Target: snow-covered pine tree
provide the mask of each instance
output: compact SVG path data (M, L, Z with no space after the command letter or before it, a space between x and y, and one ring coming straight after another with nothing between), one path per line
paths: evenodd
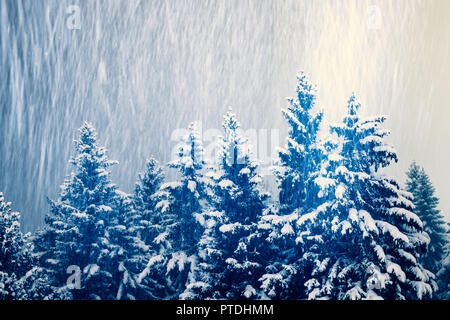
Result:
M450 300L450 241L447 241L447 245L446 245L444 257L441 264L441 269L436 273L438 284L439 290L437 298L444 300ZM447 223L447 236L449 235L450 229L450 223Z
M168 164L169 167L177 170L181 180L162 184L159 191L152 196L158 201L155 207L158 218L159 233L154 239L155 244L160 248L150 259L148 264L141 275L141 280L146 281L159 269L160 276L156 282L164 288L164 298L177 298L185 290L187 282L196 259L197 245L204 230L197 220L202 213L205 205L205 184L202 173L204 163L203 156L203 148L200 134L192 122L189 127L189 132L184 138L179 147L176 158Z
M304 298L303 278L303 274L306 270L305 267L299 264L302 253L301 246L296 244L297 225L298 215L297 211L290 214L279 214L277 204L273 204L267 208L259 222L258 227L258 232L262 242L265 247L264 273L259 280L263 298L282 300L292 300Z
M428 240L422 229L422 222L412 211L413 207L410 194L399 187L395 180L386 177L380 170L397 159L395 150L383 140L389 132L381 127L385 117L362 120L357 113L361 106L353 94L348 102L348 111L342 125L331 126L331 130L336 136L327 143L328 151L327 157L321 166L321 175L315 179L315 183L323 189L317 194L322 204L308 214L302 216L297 222L300 232L296 241L301 243L305 251L302 259L305 265L312 265L311 276L305 283L308 299L421 299L431 296L433 289L433 274L422 267L418 260Z
M205 293L209 292L209 298L236 299L255 299L259 297L259 285L258 280L263 273L262 254L260 250L262 242L258 234L257 224L265 208L268 194L262 191L261 185L262 179L258 172L258 163L251 158L251 152L248 140L241 131L239 122L230 108L224 117L223 127L226 135L219 142L218 163L218 168L207 173L213 195L211 200L215 211L200 218L206 228L199 245L200 249L198 267L183 297L193 299L205 298Z
M40 264L47 272L52 281L52 285L59 289L70 289L74 299L96 299L105 298L105 294L109 294L112 281L110 270L103 270L99 259L105 250L109 250L108 238L104 231L109 227L117 195L116 191L117 187L110 180L108 168L117 162L108 159L105 148L98 145L96 131L90 123L85 122L79 130L79 139L75 141L76 145L76 154L71 162L75 169L61 187L59 199L55 201L50 201L52 211L46 216L44 229L40 231L34 243L40 258ZM79 289L67 284L67 280L71 274L66 273L77 269L81 270L81 284Z
M137 182L135 186L133 201L133 208L135 211L135 216L136 220L134 226L139 234L141 240L142 240L147 244L151 244L157 235L162 232L162 228L158 213L156 209L156 205L160 200L158 197L158 192L165 177L163 170L154 158L149 158L146 162L146 167L145 171L139 174Z
M314 181L319 174L319 166L324 152L322 144L319 138L319 132L323 116L322 110L314 114L314 108L316 104L317 92L316 88L310 81L304 72L300 72L297 76L296 98L288 98L289 106L281 111L289 124L289 132L286 145L279 153L279 165L275 167L275 174L278 180L279 196L279 206L272 207L263 218L260 224L260 228L267 242L268 246L272 251L271 259L266 268L266 272L261 279L262 289L268 297L276 299L296 299L303 298L304 292L302 276L307 267L298 264L301 256L301 247L295 243L297 230L295 221L318 205L316 195L319 190Z
M321 160L321 154L322 150L318 139L318 135L323 116L323 112L313 113L313 109L316 103L317 91L315 86L311 83L305 73L301 72L297 75L297 80L296 97L287 99L290 105L285 109L281 109L289 125L289 132L286 146L279 153L279 165L275 171L279 185L279 192L280 214L290 214L297 209L302 212L313 206L315 190L313 180L317 176L318 166Z
M145 255L146 262L144 268L141 269L137 280L139 285L144 286L146 295L150 299L163 299L169 297L173 293L168 291L166 280L166 270L164 253L170 250L171 245L167 238L166 226L173 222L173 216L162 211L158 204L163 200L167 198L167 192L161 191L161 186L165 178L164 172L155 158L149 158L146 162L146 166L145 171L139 174L137 184L136 182L133 198L133 219L132 227L136 231L139 237L148 247L148 251Z
M46 270L41 267L37 266L35 258L35 262L30 269L19 281L20 285L23 289L20 299L27 300L67 300L72 298L71 293L67 290L56 290L51 286L51 282Z
M439 199L435 195L435 190L428 175L425 170L413 162L410 167L407 173L407 190L414 195L413 202L415 206L414 212L421 220L424 226L424 230L430 238L430 243L428 246L426 254L423 255L420 260L424 267L436 274L441 268L441 264L444 257L446 245L448 241L446 231L446 224L443 216L438 208Z
M32 246L29 240L29 235L24 235L20 229L20 213L11 211L10 203L5 201L3 194L0 191L0 300L6 300L23 299L26 295L21 280L26 274L32 266Z
M204 231L197 246L197 254L194 262L191 266L192 268L190 273L185 291L180 295L180 299L187 300L223 299L223 295L221 291L221 282L223 278L223 253L218 242L221 236L219 229L223 222L224 212L214 211L206 211L200 216L199 223L204 227Z
M105 227L105 235L103 239L103 247L98 264L101 270L107 271L111 276L111 282L107 292L103 292L103 297L107 299L129 300L153 298L152 289L145 284L138 282L138 276L146 265L149 248L138 236L137 230L134 227L135 220L133 206L133 196L117 190L114 198L113 209L107 218L108 223Z
M47 273L41 267L37 266L37 260L34 251L31 234L23 234L20 230L20 214L11 210L10 203L6 202L0 191L0 300L25 300L62 299L70 299L70 292L64 291L54 291L50 284Z
M206 200L205 180L203 177L202 171L205 163L203 157L204 152L200 134L193 122L188 127L189 133L184 137L183 142L179 148L177 158L168 164L169 167L178 170L182 180L178 183L166 184L162 190L169 190L170 195L169 210L175 214L177 222L170 236L174 249L184 256L188 257L196 252L196 246L200 238L203 231L197 220L198 216L202 213Z

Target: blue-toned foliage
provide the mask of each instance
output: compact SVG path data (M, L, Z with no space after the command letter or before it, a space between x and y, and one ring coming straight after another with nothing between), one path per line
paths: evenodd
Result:
M201 134L192 123L168 168L177 174L175 180L167 183L163 169L153 157L147 160L145 170L139 176L132 195L122 192L112 181L109 167L116 163L108 159L106 149L98 144L95 128L87 122L81 126L72 161L73 171L66 179L56 200L49 200L50 210L45 219L45 226L32 239L20 231L19 214L12 211L0 192L0 299L357 299L417 299L448 298L448 243L442 218L436 208L437 200L427 174L414 165L409 172L408 192L393 178L386 176L384 169L397 160L396 150L385 141L390 132L382 127L386 117L360 118L361 105L354 94L348 99L347 112L342 123L324 125L322 112L316 110L316 89L303 72L297 78L296 97L288 99L289 106L282 111L290 128L286 145L279 153L274 171L278 182L278 201L263 189L263 180L249 142L231 108L224 116L223 133L216 146L218 159L213 163L205 163Z

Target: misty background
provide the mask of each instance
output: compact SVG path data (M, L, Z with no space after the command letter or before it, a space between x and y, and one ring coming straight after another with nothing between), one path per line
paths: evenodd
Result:
M361 112L365 115L385 114L388 118L385 126L391 130L389 141L398 150L399 162L387 170L404 183L406 170L414 159L425 168L436 188L443 213L450 221L450 173L449 160L450 133L448 122L450 118L450 0L351 1L315 0L218 0L212 1L150 0L146 1L0 0L0 189L14 209L21 212L24 230L32 231L41 225L48 208L46 197L56 198L61 184L70 170L68 161L73 154L73 142L83 121L91 121L97 129L100 143L108 147L110 158L121 162L113 170L113 179L123 191L132 192L138 172L143 169L146 157L153 156L163 163L169 161L174 144L173 134L193 121L201 122L203 130L220 128L223 115L230 105L237 114L244 130L251 129L279 133L279 145L283 144L288 129L279 109L287 105L285 98L295 94L296 74L303 69L318 86L318 106L324 109L327 121L340 121L346 112L346 102L354 90L363 104Z

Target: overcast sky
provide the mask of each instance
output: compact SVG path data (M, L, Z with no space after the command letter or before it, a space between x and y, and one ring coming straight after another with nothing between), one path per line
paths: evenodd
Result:
M294 95L296 72L305 70L319 87L319 107L324 108L328 121L340 121L344 115L347 100L353 90L358 93L365 115L385 114L389 119L386 124L392 134L388 140L397 148L400 162L389 170L403 182L405 171L413 160L424 166L436 188L445 216L450 219L449 157L450 133L448 122L450 118L450 0L347 1L301 0L133 1L80 1L40 0L12 1L0 0L0 70L7 75L0 85L1 112L0 117L0 189L17 210L22 212L25 228L31 230L40 224L48 207L45 197L55 198L60 184L69 171L68 161L73 151L72 141L81 122L88 119L98 128L100 141L110 149L111 158L119 160L120 164L113 172L115 182L126 191L131 193L137 174L150 154L164 162L169 160L173 142L169 139L177 129L187 127L190 121L201 121L203 128L219 129L223 113L231 105L237 113L244 128L279 130L282 141L287 129L279 109L286 106L285 97ZM73 30L74 17L78 9L80 14L79 25Z

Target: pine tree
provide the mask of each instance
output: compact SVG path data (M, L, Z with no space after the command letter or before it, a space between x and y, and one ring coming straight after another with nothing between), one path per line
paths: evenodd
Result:
M297 212L289 214L279 214L277 203L267 208L259 222L258 228L261 240L265 249L264 256L264 273L259 280L263 298L282 300L290 300L303 299L305 290L302 284L304 283L303 275L307 270L307 266L301 265L302 248L296 242L298 230L297 225L298 216Z
M24 289L21 283L21 278L25 276L33 262L32 253L32 246L29 240L29 235L24 235L20 229L20 213L11 211L10 203L5 201L3 195L0 191L0 300L4 300L23 299L25 294Z
M99 258L99 266L101 270L105 270L110 274L111 280L109 291L108 293L104 292L102 296L108 299L126 300L145 299L152 298L152 289L138 281L138 276L146 265L147 259L147 254L150 249L139 237L134 226L135 220L133 214L133 196L116 190L115 202L113 206L114 210L110 213L108 226L105 229L104 248Z
M291 300L301 299L304 298L304 286L303 288L305 267L300 264L301 251L301 247L296 244L295 222L296 218L295 214L279 216L273 208L267 211L260 223L259 228L261 234L260 238L263 239L264 253L263 265L265 266L264 273L259 279L262 299Z
M418 215L424 225L424 230L430 238L430 243L428 246L426 254L423 255L420 260L424 267L435 273L439 271L441 267L441 263L444 257L445 251L445 247L447 243L446 226L444 218L437 208L439 200L435 195L435 190L429 178L424 169L420 167L413 161L407 173L408 178L406 183L407 185L407 190L413 194L414 198L413 202L415 206L414 212Z
M176 215L177 224L171 231L171 237L174 248L178 251L183 252L189 257L196 252L196 246L203 231L197 221L197 216L201 214L205 205L206 196L205 183L202 172L205 163L203 159L203 148L201 138L194 124L192 122L189 127L189 133L184 138L183 143L179 148L177 158L173 161L169 163L169 167L178 170L182 180L178 183L166 185L164 189L170 190L170 197L169 210ZM189 229L189 233L184 231Z
M19 281L20 287L23 288L20 299L27 300L68 300L72 298L71 293L67 290L55 290L51 285L51 281L45 269L36 265L34 262L30 269Z
M268 297L276 299L296 299L303 298L304 293L303 282L303 273L307 270L308 266L299 265L299 259L302 254L301 247L296 242L297 226L296 221L319 204L316 194L320 191L314 180L319 176L319 165L324 155L324 149L319 137L319 132L324 112L313 113L317 97L317 89L302 71L297 77L296 97L288 99L290 106L282 111L289 125L289 133L286 147L279 152L279 165L275 171L279 186L279 206L272 207L270 211L263 217L260 226L264 232L268 247L271 251L271 258L266 268L266 272L261 279L261 285L264 292Z
M321 147L318 139L318 135L323 116L323 112L313 113L313 109L316 103L317 89L309 80L302 71L297 77L298 82L296 91L297 97L288 99L290 106L282 110L283 114L289 125L289 134L287 140L287 145L279 153L279 158L280 164L275 172L279 182L279 192L280 214L290 214L294 211L299 210L302 215L304 209L309 208L313 206L314 195L316 190L313 181L317 174L317 169L321 159Z
M92 125L86 122L79 130L80 134L79 138L76 142L76 154L71 163L75 169L61 187L60 198L56 201L50 201L51 211L45 218L46 225L35 240L35 245L39 253L41 266L48 272L54 286L62 290L70 288L74 299L99 299L111 293L112 281L110 271L101 268L100 258L104 252L109 250L109 241L106 231L111 225L117 193L117 187L110 181L108 168L117 162L109 160L104 147L100 147L97 142L96 132ZM81 287L75 289L67 283L68 271L71 266L81 269Z
M242 133L235 114L230 110L226 113L223 125L225 133L219 144L218 169L208 172L213 195L211 200L214 210L204 215L201 219L206 228L200 242L200 250L197 269L183 297L197 299L209 294L208 298L237 299L254 299L258 297L258 280L263 271L262 259L260 249L261 242L258 235L258 222L262 215L268 195L261 188L261 178L258 172L258 165L251 157L251 152L248 140Z
M198 223L198 219L202 215L206 205L206 191L205 180L202 173L205 163L203 157L203 147L200 135L193 122L188 127L189 132L184 138L182 143L179 147L177 158L173 161L169 163L169 167L177 170L181 177L181 181L169 183L163 186L162 190L166 191L168 196L167 201L163 206L167 206L167 211L171 213L175 218L175 222L172 226L168 226L168 237L172 247L169 259L167 265L167 275L175 292L177 299L185 289L192 276L193 268L195 268L197 249L199 241L203 231L202 225Z
M450 241L447 241L445 252L441 265L441 269L436 274L438 281L439 292L438 293L438 298L444 300L450 300ZM450 231L450 223L447 223L447 238Z
M33 252L33 246L30 234L23 234L20 230L20 214L11 210L10 203L6 202L0 191L0 300L31 300L54 299L62 299L70 297L61 293L54 292L49 285L49 280L44 270L36 265L36 258Z
M204 228L204 231L197 246L197 254L191 266L191 270L185 291L180 295L180 299L187 300L223 299L223 294L221 291L221 282L223 278L223 253L219 241L221 235L219 229L223 222L224 212L214 211L205 211L202 215L199 222Z
M412 211L413 207L410 194L399 187L395 180L382 174L381 169L397 159L395 150L384 142L384 138L389 132L381 127L384 117L362 120L358 114L360 105L353 94L348 103L348 112L342 125L330 127L336 139L331 139L326 144L328 152L326 159L321 166L321 175L315 179L315 183L323 189L317 194L322 203L316 209L301 217L297 222L300 232L297 242L301 243L305 251L302 258L304 265L312 265L310 279L305 282L306 290L309 299L420 299L432 296L434 275L422 267L418 260L426 245L428 240L422 229L422 222Z
M165 212L164 208L159 207L160 202L167 198L167 193L160 189L165 178L163 170L154 158L149 158L146 162L146 167L145 171L139 174L135 187L133 199L133 222L132 226L137 233L139 238L148 247L148 251L145 255L145 267L141 269L137 279L138 284L146 288L145 293L148 299L166 299L174 293L167 287L166 276L166 266L167 260L163 253L170 249L170 243L167 239L166 226L173 221L173 217Z
M154 158L149 158L146 162L146 170L139 175L138 180L135 186L133 201L133 208L135 212L136 220L134 224L136 229L140 236L140 239L149 245L161 231L161 221L158 221L158 213L155 208L160 200L158 197L158 192L165 177L162 169Z
M159 219L157 223L159 227L158 234L154 240L160 248L151 258L141 277L154 278L154 274L163 273L156 282L166 290L159 294L164 294L166 298L177 298L184 291L196 258L197 245L204 230L197 220L202 213L205 205L205 184L202 172L204 164L201 137L192 122L189 127L189 132L184 138L178 150L176 159L168 164L170 168L176 169L181 177L180 181L176 181L162 184L159 191L154 196L158 201L155 207Z
M137 279L138 284L148 288L145 292L149 299L166 299L171 297L174 293L167 285L166 269L167 259L167 251L171 249L171 244L168 239L167 234L167 226L173 223L174 217L166 211L167 208L161 207L162 203L168 197L168 193L161 189L165 176L163 170L154 158L149 158L146 162L146 168L144 172L140 173L135 187L133 199L134 223L133 225L138 234L140 239L147 245L148 251L145 255L145 267L141 269Z

